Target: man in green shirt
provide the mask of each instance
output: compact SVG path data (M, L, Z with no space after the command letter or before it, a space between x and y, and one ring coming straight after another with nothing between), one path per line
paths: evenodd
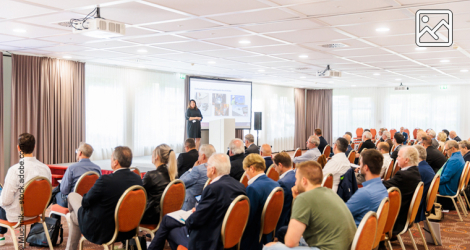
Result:
M292 189L293 198L295 199L292 214L284 240L285 245L280 243L271 243L266 245L264 249L274 250L297 249L326 250L345 250L350 248L353 239L356 231L356 226L353 218L349 210L341 198L330 189L321 186L323 178L322 169L320 165L314 161L300 163L296 170L296 181L295 185ZM303 236L308 246L299 246L300 239Z

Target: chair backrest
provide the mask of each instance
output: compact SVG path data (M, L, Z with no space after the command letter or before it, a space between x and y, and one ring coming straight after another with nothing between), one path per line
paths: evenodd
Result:
M394 145L393 144L391 151L391 152L395 151L396 146Z
M245 187L245 189L248 185L248 175L247 177L246 173L245 171L240 179L240 183L242 183Z
M139 234L138 233L139 225L145 210L147 201L147 195L145 189L139 185L135 185L128 188L121 196L117 204L115 211L115 231L112 240L109 242L114 242L117 237L119 232L128 232L135 229L135 235Z
M404 131L405 132L408 134L408 139L410 139L410 133L409 129L405 128Z
M240 195L234 199L225 214L221 230L222 241L225 249L231 248L239 243L244 232L246 225L248 221L250 210L250 205L249 198L244 195Z
M436 199L439 187L440 181L440 175L438 175L436 174L433 179L428 190L426 201L426 213L430 213L433 207L435 199Z
M50 181L44 177L38 176L33 178L26 183L24 187L23 200L19 200L21 208L22 208L24 217L35 217L41 215L44 220L44 214L47 207L51 198L52 192L52 187Z
M377 216L375 212L369 211L364 217L361 221L356 232L352 243L351 250L366 250L372 249L375 240L377 228Z
M129 168L132 172L136 173L139 177L141 177L141 173L139 169L136 167L131 167Z
M401 168L400 166L399 168L398 162L397 160L394 164L393 171L393 173L391 177L393 177Z
M274 231L278 222L280 216L283 208L284 202L284 192L281 187L277 187L272 190L265 203L262 211L261 220L261 226L260 230L259 241L261 241L263 235L268 234Z
M459 184L457 193L462 192L465 186L465 180L467 179L468 169L467 164L465 164L461 174L460 181L459 179Z
M468 161L467 161L465 166L467 167L467 172L466 179L464 183L464 188L466 188L467 187L470 180L470 162Z
M390 132L392 139L394 136L394 134L398 131L395 129L391 129Z
M277 182L278 181L280 177L278 172L275 170L275 166L273 163L268 169L266 173L267 177L268 177L273 180Z
M211 178L208 178L208 179L205 184L203 188L203 191L211 182Z
M76 184L73 191L83 196L92 188L96 181L100 176L97 172L93 171L88 171L81 175Z
M326 158L325 155L322 155L318 157L317 162L321 165L322 169L323 169L326 164L327 160L326 162Z
M386 170L384 177L383 181L384 179L384 181L388 180L392 177L392 173L394 168L394 163L393 159L392 159L389 165Z
M417 139L417 136L418 128L415 128L413 131L413 138L416 139Z
M326 187L330 189L332 189L333 185L333 174L329 173L331 174L329 174L325 177L324 178L322 182L322 187Z
M401 194L400 190L396 187L392 187L387 190L389 195L389 212L387 217L387 221L383 230L384 234L389 234L390 238L391 237L392 231L393 228L399 212L401 207Z
M363 142L360 142L358 148L357 149L359 153L359 150L362 146Z
M373 140L375 140L377 132L376 129L372 128L371 130L370 128L370 131L372 135Z
M423 182L420 182L417 186L413 195L408 212L407 221L406 225L407 225L402 232L406 232L407 229L414 223L417 213L419 209L420 203L421 202L424 188L424 186Z
M181 209L183 205L185 199L185 195L186 195L184 182L178 179L175 179L167 185L164 191L163 191L160 203L160 223L162 220L164 215Z
M363 132L363 128L357 128L356 131L356 137L362 137Z
M322 154L327 158L330 156L331 151L331 147L330 145L326 145L324 149Z
M348 158L350 162L350 163L354 163L356 154L356 151L355 150L351 150L349 154Z
M301 156L302 154L302 150L299 148L298 147L295 151L294 156L295 157Z
M389 210L390 203L389 202L389 198L385 197L381 202L377 211L378 222L377 223L377 229L375 239L373 246L373 250L374 249L379 245L381 238L382 234L384 233L384 229L387 221Z

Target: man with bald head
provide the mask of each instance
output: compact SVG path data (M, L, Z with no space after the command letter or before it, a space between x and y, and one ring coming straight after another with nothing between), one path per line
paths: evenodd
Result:
M243 161L245 157L245 149L244 142L240 139L237 138L230 141L229 148L230 163L231 165L230 176L239 181L240 181L241 178L244 172L243 165Z
M351 142L351 138L353 138L348 134L346 134L342 137L347 140L349 144L348 145L347 149L345 153L345 154L348 158L350 152L352 151L351 143L349 142Z
M272 155L272 150L270 145L268 144L264 144L261 146L261 150L260 155L264 158L266 167L265 172L266 173L268 168L273 164Z
M460 142L461 140L462 139L458 137L455 131L450 131L449 135L450 139L457 141L455 142Z

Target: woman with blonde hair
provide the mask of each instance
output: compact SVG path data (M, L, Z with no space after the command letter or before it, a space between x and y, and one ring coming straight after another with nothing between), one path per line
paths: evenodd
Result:
M439 132L437 138L437 142L438 140L439 145L441 148L442 149L444 148L447 137L446 133L444 132Z
M152 154L152 163L156 166L156 170L148 171L143 178L143 185L147 193L147 204L146 209L141 221L142 224L158 224L160 217L160 202L163 192L168 184L172 181L176 179L177 171L176 154L167 144L161 144L155 148Z

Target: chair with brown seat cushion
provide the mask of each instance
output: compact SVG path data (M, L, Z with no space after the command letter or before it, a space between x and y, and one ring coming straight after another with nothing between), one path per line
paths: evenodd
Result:
M394 162L392 159L391 161L385 172L384 178L383 180L385 181L390 179L392 175L394 168Z
M374 242L377 229L377 216L375 212L369 211L364 217L361 221L356 232L352 243L351 250L368 250L372 249Z
M400 190L396 187L392 187L387 190L389 195L389 212L388 214L386 223L382 233L381 240L381 241L385 241L386 244L388 244L389 249L393 249L390 240L392 237L392 231L396 221L399 212L401 207L401 194Z
M317 162L321 165L322 169L323 169L327 162L325 155L322 155L318 157Z
M397 160L394 164L392 176L390 177L392 177L402 168L398 165L398 161Z
M376 136L377 132L376 129L372 128L371 130L370 128L370 131L372 135L372 139L375 141Z
M426 209L425 214L426 218L426 222L430 231L431 236L435 245L436 245L437 247L438 243L436 239L436 235L434 231L434 229L431 225L428 218L431 214L431 212L433 208L434 202L436 199L439 187L440 181L440 175L436 174L432 181L428 190L426 201Z
M412 234L410 229L413 227L416 216L419 209L419 206L422 198L423 192L424 187L423 182L420 182L416 188L411 201L409 211L408 209L407 221L404 228L401 232L396 235L398 239L403 250L406 250L402 240L401 235L407 232L408 232L412 241L415 250L418 250ZM423 234L422 233L420 226L419 225L417 226L419 233L420 233L423 240L425 243L425 239Z
M418 128L415 128L413 131L413 138L417 140L418 139L417 136Z
M378 218L376 234L375 239L373 246L373 249L377 248L379 245L381 237L387 221L389 210L389 198L385 197L380 204L376 214Z
M394 134L398 131L395 129L391 129L390 132L392 139L394 136Z
M468 186L468 184L470 180L470 162L468 161L467 161L465 166L467 169L466 180L464 181L464 185L463 190L466 190ZM461 192L461 194L463 194L465 198L467 206L470 208L470 204L468 198L466 194L466 192Z
M356 151L355 150L351 150L348 156L348 158L350 162L350 163L354 163L356 154Z
M102 244L104 248L110 250L109 246L114 244L119 232L128 232L135 229L135 234L134 238L138 249L141 250L140 242L138 238L139 229L139 225L142 217L145 211L147 200L147 195L145 189L141 186L135 185L128 188L121 196L116 206L115 215L115 228L114 233L112 238L109 242ZM79 249L82 250L85 237L82 236L79 243Z
M160 218L158 224L141 224L139 228L143 231L146 231L150 233L152 240L155 233L159 227L163 217L167 214L181 209L183 205L185 198L186 191L184 183L181 180L177 179L169 183L163 192L161 197L160 204Z
M324 178L322 182L322 187L326 187L330 189L332 189L333 185L333 173L332 175L331 173L324 177Z
M363 128L357 128L356 131L356 137L352 139L355 141L358 140L362 140Z
M277 182L278 181L280 177L278 172L275 170L275 166L273 163L268 169L266 173L267 177L268 177L273 180Z
M331 151L331 147L330 145L326 145L324 148L322 155L324 155L327 159L330 155Z
M10 222L6 220L0 220L0 226L8 228L13 240L14 248L17 250L19 249L18 242L15 232L15 229L24 226L36 223L41 223L43 226L47 241L50 250L54 249L53 248L48 230L45 221L45 212L51 198L52 192L52 188L51 184L49 180L43 177L38 176L33 178L27 182L24 186L23 199L20 198L17 202L20 202L20 207L24 217L35 217L32 219L26 220L22 222ZM23 247L24 250L24 244Z
M298 147L295 151L294 156L294 158L302 155L302 150L299 148ZM293 163L293 167L295 170L295 163Z
M268 234L273 233L273 239L275 235L275 229L282 211L284 203L284 190L280 187L275 187L271 192L266 201L262 211L261 220L261 225L259 241L261 242L262 236Z
M463 201L459 200L461 199L460 193L464 184L464 182L466 178L466 174L465 167L461 174L458 187L456 194L452 196L448 196L437 194L438 197L448 198L451 199L454 204L455 208L460 219L460 221L463 221L458 207L455 199L459 202L462 209L464 209L463 205Z
M246 176L246 172L245 171L240 179L240 183L242 183L245 187L245 189L248 185L248 179L249 181L247 174Z
M467 198L465 192L466 187L467 187L470 175L470 166L469 164L470 162L466 162L466 163L464 166L463 172L464 171L465 171L465 175L459 194L459 202L464 213L466 218L468 215L467 206L469 205L468 202L468 198L466 203L464 202L464 198ZM462 196L463 195L465 196Z
M137 174L138 176L142 178L140 170L136 167L130 167L129 169L133 172Z

